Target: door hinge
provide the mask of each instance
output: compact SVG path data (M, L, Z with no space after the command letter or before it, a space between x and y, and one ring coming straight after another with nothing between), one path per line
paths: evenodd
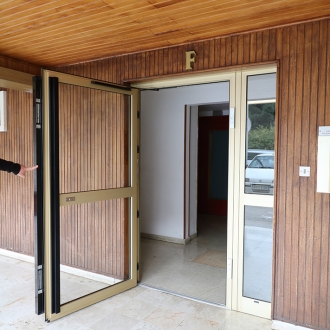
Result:
M137 263L137 269L139 272L139 263Z
M141 147L137 146L137 153L140 153L140 148Z
M140 111L137 111L137 118L140 119Z
M139 218L139 210L137 210L137 218Z

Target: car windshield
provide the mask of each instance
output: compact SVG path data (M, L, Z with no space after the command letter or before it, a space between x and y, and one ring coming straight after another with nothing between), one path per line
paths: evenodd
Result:
M254 158L248 167L251 168L261 168L274 169L274 156L272 155L259 155Z

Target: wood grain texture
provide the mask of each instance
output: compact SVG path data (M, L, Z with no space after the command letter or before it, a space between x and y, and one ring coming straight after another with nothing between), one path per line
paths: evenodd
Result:
M250 33L243 36L237 36L218 38L208 42L199 42L186 44L186 50L195 50L197 54L193 72L228 67L233 65L262 63L272 61L279 61L278 81L279 87L278 103L277 178L276 192L277 206L275 210L276 223L275 230L274 288L273 305L273 315L274 319L322 330L330 329L330 279L329 240L330 231L329 220L329 195L316 193L317 129L319 125L330 126L330 79L330 19L321 21ZM149 62L148 71L141 72L143 66L136 60L131 60L135 55L122 55L126 66L119 68L120 73L116 77L116 83L143 78L152 78L178 72L186 75L183 65L167 59L177 56L182 46L176 46L153 51L153 60ZM307 178L299 177L299 165L311 166L311 176ZM65 67L65 71L82 73L83 64ZM91 62L91 70L96 74L97 64L103 61ZM96 75L100 77L100 71Z
M17 60L13 59L0 55L0 66L6 68L18 71L35 75L40 75L41 73L41 67L37 65L35 65Z
M192 0L176 1L160 0L154 1L142 0L138 1L124 0L120 1L78 0L69 2L65 0L44 2L10 0L0 4L2 18L0 23L1 37L0 54L47 67L84 62L121 54L148 51L201 40L208 40L217 37L243 33L254 30L267 29L330 16L330 2L322 0L278 0L274 1L262 0L247 1L235 0L218 1L210 0ZM232 47L233 53L232 64L236 59L236 51ZM266 47L268 35L264 35L266 42L262 45ZM172 69L175 73L174 66L166 66ZM267 58L267 50L262 53ZM148 71L142 70L144 75ZM205 44L205 50L209 49ZM138 60L140 64L145 62Z
M25 180L11 174L4 172L0 172L0 248L10 250L28 255L32 255L34 250L34 238L33 225L34 207L33 200L34 188L33 175L28 175ZM9 160L30 166L34 165L33 152L33 119L32 94L20 91L1 89L7 91L7 132L0 132L0 157ZM40 67L2 56L0 56L0 66L18 71L36 75L40 75L41 71Z
M127 187L129 182L128 173L129 152L128 147L128 129L129 103L128 96L124 95L64 84L59 83L59 142L60 176L60 193L69 193ZM128 201L123 199L61 207L60 228L61 263L71 266L120 279L128 278L128 226Z
M9 250L25 254L32 255L34 250L33 239L34 235L33 228L34 203L33 200L34 191L33 180L33 174L28 174L26 179L4 172L0 172L0 248ZM0 158L9 160L29 166L33 166L33 125L32 94L24 92L12 90L7 90L7 132L0 132L0 146L1 144Z

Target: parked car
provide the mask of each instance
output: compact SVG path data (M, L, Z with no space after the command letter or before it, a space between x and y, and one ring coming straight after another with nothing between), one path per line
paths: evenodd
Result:
M248 166L250 164L254 157L260 154L271 154L275 152L272 150L254 149L248 149L247 152L246 162L246 166Z
M262 194L268 194L272 195L274 186L274 153L266 153L255 156L247 167L245 173L245 193Z

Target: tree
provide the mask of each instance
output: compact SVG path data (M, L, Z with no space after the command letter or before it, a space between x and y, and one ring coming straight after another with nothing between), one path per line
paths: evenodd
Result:
M250 104L248 108L248 116L251 122L251 129L254 129L260 126L266 127L270 127L270 125L274 124L275 116L275 103L266 103L262 104Z

